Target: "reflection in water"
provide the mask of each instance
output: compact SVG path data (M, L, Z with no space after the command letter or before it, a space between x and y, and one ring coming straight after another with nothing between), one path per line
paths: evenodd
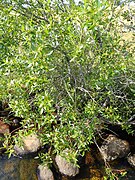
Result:
M5 157L0 157L0 180L37 180L36 171L36 169L38 165L38 161L30 157L25 157L22 159L23 158L12 157L9 159Z

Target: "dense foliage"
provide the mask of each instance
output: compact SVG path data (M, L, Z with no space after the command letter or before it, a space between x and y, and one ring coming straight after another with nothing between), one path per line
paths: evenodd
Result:
M1 0L0 10L0 22L1 26L0 33L0 47L1 51L0 56L0 100L7 103L16 117L21 117L21 126L5 143L11 150L13 143L17 141L23 136L33 132L38 133L44 145L46 144L51 147L51 153L60 153L64 148L73 149L71 158L75 163L76 159L76 155L83 154L89 149L89 144L93 142L93 138L100 128L104 128L104 123L119 124L129 132L131 132L129 120L135 113L135 89L134 56L133 49L130 49L131 44L127 41L123 40L120 32L118 19L119 15L116 10L117 6L113 2L105 1L92 0L77 4L72 1L66 4L59 0L50 1L38 0L5 0Z

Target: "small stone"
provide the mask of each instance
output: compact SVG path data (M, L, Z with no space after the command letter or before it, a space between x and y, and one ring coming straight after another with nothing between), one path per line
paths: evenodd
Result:
M22 139L23 143L23 147L20 147L16 144L14 147L14 151L15 149L16 154L20 154L20 155L36 152L41 146L41 144L39 139L37 135L36 134L33 134L29 135L25 137Z
M135 154L131 155L127 157L128 162L131 166L135 168Z
M127 154L128 156L129 150L130 152L129 143L127 141L120 139L113 135L109 135L105 140L102 145L100 151L101 149L101 154L105 160L110 161L112 161L118 158L121 158L126 156Z
M59 155L56 155L56 156L55 160L60 172L65 175L70 176L76 176L79 172L79 168L72 163L69 162L64 158Z
M48 166L39 165L38 168L38 180L54 180L54 177L52 172L48 167Z

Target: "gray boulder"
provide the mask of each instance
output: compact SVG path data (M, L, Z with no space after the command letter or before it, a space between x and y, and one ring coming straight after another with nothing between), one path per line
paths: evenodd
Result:
M56 156L55 160L60 172L65 175L70 176L76 176L79 172L79 168L72 163L67 161L65 158L59 155L56 155ZM68 152L67 155L68 157Z
M38 180L54 180L54 177L52 172L48 167L48 166L39 165L38 168Z
M127 141L120 139L113 135L109 135L105 140L102 145L100 149L101 153L102 157L103 155L104 160L108 161L112 161L118 158L121 158L127 156L130 150L129 145L129 143Z
M14 147L15 153L21 155L35 152L41 147L41 143L37 135L35 134L31 134L27 136L22 138L23 145L21 148L20 146L16 144Z

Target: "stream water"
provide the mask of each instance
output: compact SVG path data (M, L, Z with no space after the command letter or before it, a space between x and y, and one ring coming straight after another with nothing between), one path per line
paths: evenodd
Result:
M16 157L12 157L9 159L5 156L0 156L0 180L38 180L37 173L37 167L39 163L39 161L32 156L31 155L27 155L22 158ZM52 169L56 180L103 180L104 170L104 163L99 154L97 149L93 150L91 150L91 152L86 153L85 159L84 157L83 159L82 157L80 167L81 165L80 172L77 176L73 178L64 176L62 176L58 173ZM118 180L135 180L135 170L130 166L126 160L127 159L119 159L119 160L112 162L111 165L113 172L117 174L118 176ZM125 172L125 176L122 177L122 173L123 175Z
M6 157L0 157L0 180L37 180L36 169L38 165L38 161L31 157L30 157L27 156L22 158L12 157L9 159Z

